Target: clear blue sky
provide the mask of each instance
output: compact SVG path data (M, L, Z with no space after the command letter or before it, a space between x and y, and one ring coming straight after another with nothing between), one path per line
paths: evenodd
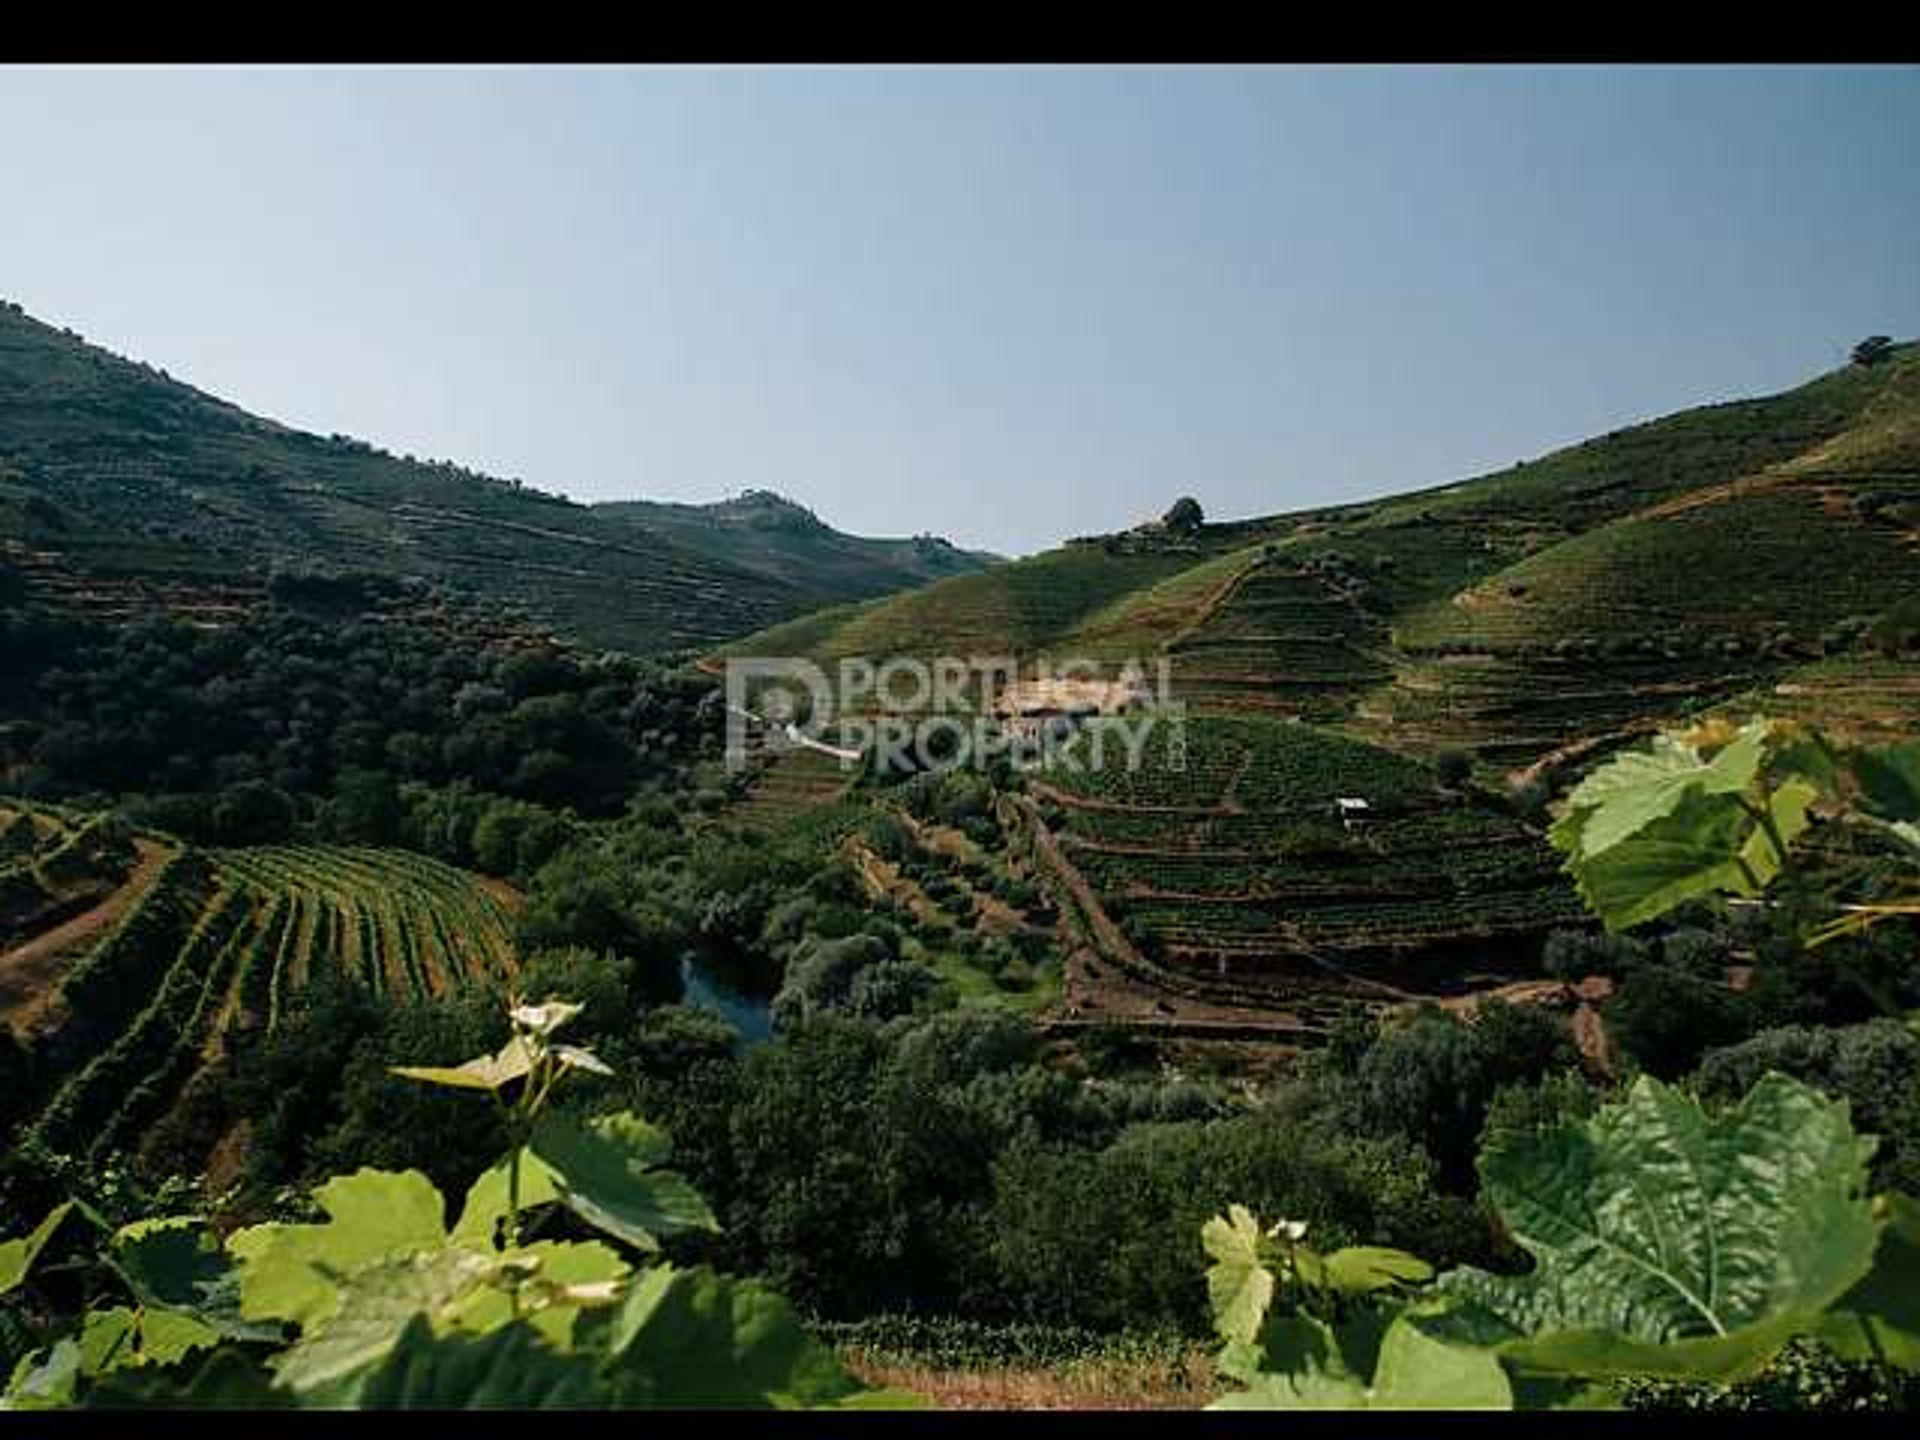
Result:
M751 487L775 488L860 533L937 532L1012 554L1137 521L1189 491L1222 518L1446 482L1683 405L1779 389L1836 363L1863 334L1920 332L1920 69L1641 68L707 68L0 70L0 296L285 423L469 464L583 498L713 499Z

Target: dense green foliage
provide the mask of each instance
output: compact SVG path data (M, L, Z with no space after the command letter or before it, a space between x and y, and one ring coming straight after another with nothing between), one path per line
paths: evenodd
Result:
M1587 1121L1522 1132L1488 1145L1478 1160L1488 1199L1535 1263L1526 1275L1506 1276L1466 1267L1441 1274L1404 1252L1347 1249L1324 1254L1299 1243L1312 1224L1291 1218L1264 1229L1242 1205L1205 1226L1210 1290L1224 1373L1244 1386L1220 1402L1229 1407L1499 1409L1619 1404L1621 1381L1656 1379L1727 1382L1751 1379L1796 1338L1821 1340L1845 1359L1863 1358L1862 1331L1874 1331L1873 1359L1920 1371L1920 1333L1908 1286L1920 1210L1903 1195L1868 1201L1867 1162L1875 1143L1853 1132L1845 1107L1786 1077L1769 1074L1723 1116L1711 1117L1692 1099L1647 1078Z
M703 1200L664 1164L670 1145L654 1127L626 1112L583 1121L551 1102L562 1079L612 1073L591 1051L555 1038L581 1007L552 1000L509 1008L512 1035L498 1051L457 1067L406 1067L403 1077L496 1100L510 1136L508 1154L473 1184L455 1213L431 1181L417 1172L362 1169L320 1185L312 1197L324 1220L256 1224L216 1240L196 1217L156 1217L116 1226L89 1205L63 1201L29 1236L0 1245L0 1301L23 1286L36 1260L71 1214L97 1231L91 1302L75 1315L52 1293L28 1295L19 1314L35 1345L11 1367L4 1408L207 1406L362 1408L784 1407L844 1403L861 1389L798 1324L786 1304L765 1287L660 1259L663 1241L715 1226Z
M51 797L110 794L146 824L219 844L272 844L296 832L372 844L406 843L446 859L511 874L533 867L566 833L530 837L555 812L616 815L641 787L678 787L709 725L711 682L617 656L589 660L566 651L458 642L426 624L328 619L286 609L213 632L159 619L124 627L0 617L8 632L0 653L10 673L0 718L0 761L21 791Z

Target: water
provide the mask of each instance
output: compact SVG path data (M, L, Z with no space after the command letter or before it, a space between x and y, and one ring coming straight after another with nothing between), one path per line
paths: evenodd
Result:
M763 1043L771 1037L771 992L753 984L753 977L727 973L732 967L719 966L712 957L696 952L689 952L682 960L683 1003L718 1012L739 1031L743 1048Z

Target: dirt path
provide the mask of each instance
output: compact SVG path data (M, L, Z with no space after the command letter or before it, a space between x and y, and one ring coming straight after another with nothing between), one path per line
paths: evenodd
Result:
M52 996L52 983L64 957L105 933L150 887L161 866L176 852L151 840L135 839L138 862L124 883L96 906L0 956L0 1019L24 1034L34 1027Z

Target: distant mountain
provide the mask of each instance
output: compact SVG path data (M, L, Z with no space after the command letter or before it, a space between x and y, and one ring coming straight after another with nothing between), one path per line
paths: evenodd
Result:
M1593 439L1486 476L1370 502L1205 526L1190 534L1153 526L1096 538L913 591L797 619L727 647L725 653L871 657L1012 654L1067 659L1168 661L1176 694L1201 711L1298 716L1417 754L1455 746L1515 767L1712 705L1761 706L1885 736L1920 729L1920 657L1903 654L1898 635L1920 632L1920 345L1908 344L1771 397L1700 407Z
M254 415L8 306L0 307L0 592L122 616L149 599L194 616L218 615L260 594L273 572L366 572L451 585L589 643L647 652L704 647L854 596L873 595L986 563L937 541L864 541L811 522L806 535L791 543L739 519L765 507L751 496L716 507L595 507L441 461L397 457L355 438L309 434ZM720 531L675 515L713 513Z
M927 534L909 538L870 538L845 534L826 525L811 510L774 492L756 488L731 499L703 505L636 500L601 503L593 508L597 516L667 537L684 549L840 600L864 599L987 568L1001 561L997 555L959 549L943 538Z

